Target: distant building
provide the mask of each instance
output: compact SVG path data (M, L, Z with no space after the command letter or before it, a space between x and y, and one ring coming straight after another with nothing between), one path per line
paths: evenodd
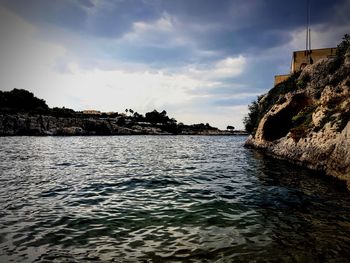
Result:
M312 49L308 50L294 51L292 56L290 74L282 75L276 75L275 78L274 85L276 85L286 80L290 75L291 74L303 69L306 66L315 63L320 60L326 58L334 57L336 54L336 48L324 48L320 49Z
M118 115L118 112L106 112L107 115L114 115L114 114Z
M96 110L83 110L82 112L83 114L92 115L101 115L101 112Z

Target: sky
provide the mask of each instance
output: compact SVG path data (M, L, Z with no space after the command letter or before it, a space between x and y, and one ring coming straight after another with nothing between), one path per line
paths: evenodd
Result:
M283 1L279 0L25 0L0 0L0 90L25 89L44 99L50 107L64 107L76 110L93 109L109 112L123 112L128 108L143 114L154 109L159 111L166 110L169 116L187 124L204 123L223 129L232 124L237 129L243 129L242 120L248 111L248 104L272 88L274 75L289 73L292 51L305 49L306 0ZM335 47L346 33L350 33L350 0L311 0L311 30L312 48Z

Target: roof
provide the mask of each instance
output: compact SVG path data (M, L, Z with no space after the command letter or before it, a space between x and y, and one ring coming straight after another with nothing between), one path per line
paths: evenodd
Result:
M309 50L311 51L318 51L323 50L336 49L336 47L330 47L328 48L324 48L314 49ZM293 51L293 53L302 52L309 51L307 50L296 50L298 51Z

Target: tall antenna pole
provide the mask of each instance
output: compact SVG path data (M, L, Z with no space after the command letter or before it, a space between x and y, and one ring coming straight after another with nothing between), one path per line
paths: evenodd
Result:
M306 52L308 50L309 42L309 13L308 8L309 4L309 0L307 0L306 9L306 39L305 48Z
M311 30L309 27L309 34L308 32L309 38L309 51L311 51Z
M310 0L307 0L307 8L306 12L307 10L306 32L306 50L309 51L311 50L311 39L310 30L311 32L310 27Z
M307 0L307 8L306 12L307 10L306 15L307 15L306 20L306 49L304 50L308 51L309 41L309 0Z
M311 27L310 23L311 17L310 18L311 8L311 0L308 0L308 28L309 30L308 35L309 51L311 50L311 30L310 25Z

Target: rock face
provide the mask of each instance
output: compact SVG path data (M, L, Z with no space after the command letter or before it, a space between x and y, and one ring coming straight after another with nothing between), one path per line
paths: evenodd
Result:
M168 132L156 127L143 127L136 125L128 127L118 125L117 119L109 118L104 119L92 118L59 117L48 116L44 115L14 114L0 114L0 136L31 135L41 136L48 135L63 135L67 136L76 135L138 135L145 134L160 135L169 134Z
M350 53L349 49L343 60L335 59L325 59L313 65L307 66L296 80L296 89L281 95L269 108L262 117L254 135L250 136L245 146L261 149L276 157L306 166L312 169L319 170L345 181L350 189ZM268 93L259 101L259 105L271 100Z
M43 115L33 115L21 113L12 114L0 113L0 136L34 135L36 136L55 135L73 136L74 135L168 135L172 134L193 135L246 135L246 133L242 131L224 131L217 129L194 129L189 126L185 129L172 132L166 125L160 124L142 123L132 122L126 123L122 126L117 118L106 118L102 119L98 118L78 117L58 117Z
M134 130L118 126L116 121L108 119L105 120L89 118L70 118L36 115L31 116L27 114L0 114L0 135L102 135L125 134L137 134L143 132L140 130Z

